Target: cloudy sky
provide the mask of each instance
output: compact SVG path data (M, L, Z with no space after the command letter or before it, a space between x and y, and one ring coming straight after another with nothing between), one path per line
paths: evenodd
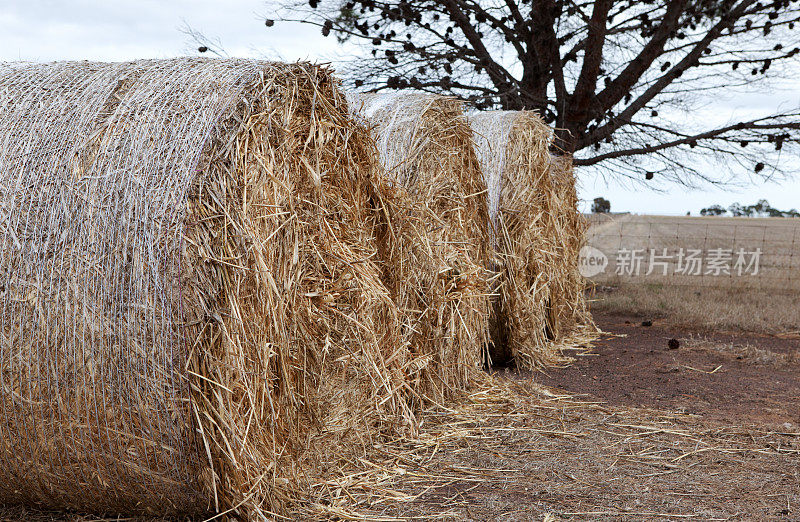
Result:
M104 60L113 61L141 58L158 58L197 54L196 45L183 29L189 27L220 43L230 56L293 60L301 59L334 62L345 54L333 38L324 38L314 28L297 25L278 24L267 30L263 19L272 17L275 3L268 0L139 0L135 2L111 0L0 0L0 61ZM760 183L733 189L706 187L692 190L671 186L661 193L637 186L597 179L584 173L580 178L580 195L586 202L597 196L604 196L612 202L612 210L644 213L697 214L701 208L713 204L728 205L733 202L748 204L765 197L778 209L800 208L800 158L797 158L797 175L793 181L781 183ZM726 119L747 111L753 106L774 104L774 93L753 93L728 99L711 111ZM796 104L800 93L781 93Z

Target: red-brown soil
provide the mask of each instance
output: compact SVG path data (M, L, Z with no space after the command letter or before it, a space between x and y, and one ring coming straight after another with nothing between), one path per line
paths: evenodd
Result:
M730 423L757 424L774 428L796 428L800 422L800 339L742 333L717 333L700 335L690 331L677 329L653 320L650 327L642 326L642 318L595 314L595 321L602 330L614 335L598 341L590 353L577 356L575 363L568 367L533 376L534 380L544 385L560 387L573 393L588 394L611 405L642 407L702 416L706 418ZM670 349L667 342L676 338L680 343L679 349Z

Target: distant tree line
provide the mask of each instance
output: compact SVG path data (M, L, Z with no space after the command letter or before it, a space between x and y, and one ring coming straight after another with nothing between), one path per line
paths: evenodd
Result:
M767 200L762 199L751 205L742 205L738 203L732 203L727 209L719 205L713 205L703 209L699 212L703 216L717 216L730 215L734 217L800 217L800 213L795 209L784 211L772 207Z

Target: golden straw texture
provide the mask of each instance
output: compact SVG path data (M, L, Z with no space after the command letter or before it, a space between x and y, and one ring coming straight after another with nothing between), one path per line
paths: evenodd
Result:
M563 287L571 276L557 246L557 215L563 211L554 197L549 168L549 148L553 132L535 113L523 111L490 111L469 115L476 146L489 196L493 250L495 254L492 268L497 273L491 322L493 361L504 363L512 361L520 368L533 369L564 362L556 345L552 343L557 331L558 288Z
M176 59L109 64L96 63L0 64L0 199L3 214L0 301L0 503L24 503L111 513L205 514L225 512L250 520L267 520L288 507L318 475L335 473L336 455L360 451L374 434L413 420L405 399L398 314L376 264L374 162L367 132L348 118L347 104L328 70L305 64L290 65L243 60Z
M556 341L569 343L571 338L578 338L598 331L591 316L585 294L586 282L579 270L579 252L584 243L586 231L588 227L587 221L579 211L575 177L571 157L567 155L550 155L549 160L549 175L553 186L552 197L552 205L557 211L554 215L555 221L554 226L558 256L564 268L565 278L560 279L558 284L553 290L553 302L556 307L555 314L557 320Z
M437 403L458 394L470 385L475 370L480 368L488 334L488 298L486 272L488 209L469 129L461 104L454 99L422 94L395 93L352 95L353 111L369 123L385 169L384 184L394 189L393 197L383 202L393 225L382 239L387 281L406 326L404 340L408 343L413 362L409 367L409 377L419 398Z

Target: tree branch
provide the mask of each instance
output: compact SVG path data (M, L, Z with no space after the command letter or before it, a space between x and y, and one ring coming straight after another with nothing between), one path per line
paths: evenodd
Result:
M607 138L618 128L630 122L633 116L677 78L681 76L685 70L694 65L710 43L720 36L731 20L737 19L750 3L745 1L738 6L721 19L706 34L684 58L671 68L661 77L650 85L644 92L616 117L601 127L587 134L583 135L576 145L576 150L582 149L591 144Z
M491 58L491 56L468 18L461 9L457 0L444 0L444 3L452 19L456 24L470 43L490 78L497 88L501 91L511 91L514 87L514 79L507 71Z
M629 156L644 155L682 145L690 144L699 140L719 138L724 134L732 131L753 130L778 130L791 129L800 130L800 121L796 123L786 123L764 124L760 122L774 118L774 116L735 124L691 136L685 136L678 139L649 146L617 150L588 158L574 159L574 165L590 166L606 160ZM800 112L796 116L800 119Z
M613 4L612 0L597 0L594 5L591 18L589 22L589 28L586 40L586 49L582 66L573 94L570 98L566 123L568 127L572 127L572 122L585 122L590 102L594 94L603 57L603 50L606 33L608 13Z
M661 54L670 34L676 30L681 15L685 9L687 0L670 0L664 16L658 28L652 37L640 52L614 80L604 89L597 94L598 107L596 115L602 114L609 110L622 100Z

